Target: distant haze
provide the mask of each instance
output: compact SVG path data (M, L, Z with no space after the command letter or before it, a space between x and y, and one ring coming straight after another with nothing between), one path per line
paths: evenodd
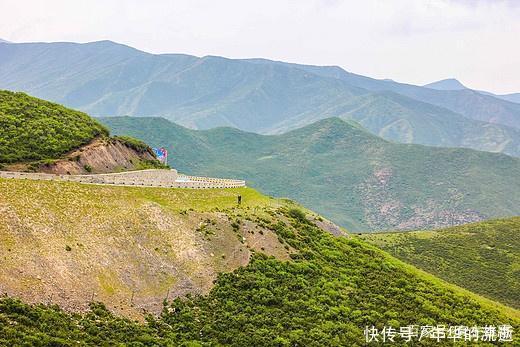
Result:
M258 57L294 62L321 65L338 65L349 71L377 78L389 78L402 82L423 85L440 79L455 78L470 88L490 91L499 94L520 92L520 46L517 41L520 34L520 1L423 0L361 1L318 0L310 1L278 1L274 0L252 1L226 0L219 1L201 0L180 1L168 0L141 1L135 0L93 0L84 2L65 0L3 0L0 4L0 39L17 42L42 41L65 41L84 42L108 39L126 44L153 53L187 53L199 56L217 55L235 58Z

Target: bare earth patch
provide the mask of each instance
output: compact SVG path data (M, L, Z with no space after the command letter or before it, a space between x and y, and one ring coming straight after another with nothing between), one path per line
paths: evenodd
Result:
M74 183L6 180L0 180L0 292L31 302L56 303L68 310L84 311L92 300L104 302L113 312L140 319L145 311L156 313L160 312L163 300L190 293L203 295L211 289L218 273L232 271L238 267L247 265L253 252L262 252L287 261L291 251L279 242L277 236L270 230L234 215L246 213L248 204L256 204L262 209L270 207L262 200L256 201L247 188L241 191L245 200L243 209L238 209L233 191L211 190L189 194L183 189L149 189L91 186ZM231 224L240 218L240 226L237 230Z

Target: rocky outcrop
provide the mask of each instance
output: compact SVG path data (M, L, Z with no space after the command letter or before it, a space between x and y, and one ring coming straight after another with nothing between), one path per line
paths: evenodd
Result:
M254 252L260 252L287 261L294 249L280 242L275 232L262 222L267 218L273 226L281 217L274 214L270 199L247 198L254 192L250 190L242 206L236 204L237 192L229 190L187 191L179 189L126 189L121 187L80 184L63 184L53 181L0 179L0 293L32 302L54 303L69 311L85 311L91 301L103 301L113 312L133 318L142 318L144 311L159 314L163 307L163 300L191 294L207 294L213 286L218 273L232 271L241 266L246 266Z
M9 165L4 169L8 171L31 171L61 175L97 174L127 171L153 167L159 164L151 151L136 149L122 141L116 138L96 138L92 142L69 153L60 159L55 160L51 160L35 163L21 163Z
M157 160L151 152L145 151L140 152L117 139L105 139L97 139L91 143L76 150L67 155L65 159L59 160L51 164L41 165L39 171L48 173L59 174L74 174L105 173L133 170L138 169L143 166L143 162L149 162Z

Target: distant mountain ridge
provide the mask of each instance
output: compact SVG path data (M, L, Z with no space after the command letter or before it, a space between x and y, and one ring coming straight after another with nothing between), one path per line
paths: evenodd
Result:
M108 40L85 44L57 43L0 44L0 87L27 91L37 96L63 103L98 116L132 115L137 116L162 116L188 127L200 129L227 126L264 134L280 133L309 124L317 120L336 116L357 121L373 133L393 141L439 146L460 146L518 156L520 152L520 137L517 129L499 124L505 123L516 127L520 112L519 105L469 91L440 91L383 80L376 80L347 72L339 67L324 67L292 64L259 59L238 60L209 56L200 58L181 54L149 54ZM475 121L471 108L475 111L475 118L486 121Z
M470 89L455 79L445 79L428 84L423 86L428 88L440 90L459 90ZM520 93L502 94L502 95L480 90L476 91L482 94L492 96L504 100L515 103L520 103Z
M514 93L510 94L500 95L495 95L496 97L512 102L516 103L520 103L520 93Z
M509 156L466 149L438 148L389 142L371 134L356 123L335 118L326 119L280 135L261 135L230 128L219 128L208 130L190 130L160 118L148 119L140 117L111 117L99 119L116 134L135 136L154 146L165 146L171 155L170 165L188 174L243 178L251 185L273 196L285 196L303 203L350 230L419 229L460 224L492 217L520 215L520 160Z
M424 85L424 87L439 90L460 90L469 89L461 83L461 82L456 79L452 78L448 79L446 79L434 82Z
M390 91L407 96L413 99L445 108L469 118L492 123L497 123L520 128L520 104L501 99L491 95L487 95L470 89L456 90L439 90L386 80L380 80L348 72L337 66L323 66L303 65L279 62L277 63L294 66L319 75L340 79L351 85L359 87L371 91ZM263 60L254 59L250 60L259 62Z

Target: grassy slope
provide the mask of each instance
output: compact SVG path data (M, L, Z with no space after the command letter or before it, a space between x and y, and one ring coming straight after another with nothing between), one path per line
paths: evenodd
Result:
M63 244L54 245L54 234L61 235L73 243L79 235L100 234L100 227L94 228L92 221L99 217L112 235L101 238L112 248L112 239L128 234L129 240L143 238L140 243L119 244L126 250L118 255L127 258L127 263L113 264L99 260L107 270L130 267L147 241L163 250L168 244L174 246L185 238L179 228L174 233L175 237L163 239L159 230L165 219L160 217L156 225L143 215L130 224L129 213L124 213L124 209L134 205L132 213L142 210L145 201L156 204L173 218L188 218L182 213L188 208L195 208L194 213L212 213L216 207L231 215L241 231L249 222L276 234L281 242L294 250L291 261L283 261L257 253L249 265L219 276L215 286L207 296L197 296L174 301L159 318L142 325L114 317L97 304L88 315L67 315L54 308L42 306L31 307L9 299L0 300L0 343L11 345L21 344L62 345L87 343L97 345L133 342L137 345L177 345L189 341L242 346L293 345L349 345L364 344L363 329L365 325L394 326L413 324L489 325L510 324L519 328L518 312L484 299L448 284L399 261L374 247L352 237L336 238L316 227L289 202L271 200L249 189L205 191L103 187L70 183L17 181L0 181L4 207L9 227L2 235L30 234L32 255L45 249L50 257L44 268L49 267L65 252L69 265L77 260L75 253L81 252L75 245L71 251L66 251ZM239 191L244 197L244 205L237 210L234 197ZM192 244L181 247L188 255L198 254ZM17 268L27 272L35 256L25 256L32 260ZM46 235L37 240L30 230L39 230ZM84 245L85 250L93 249L96 244L87 240ZM10 246L13 251L26 246L18 243ZM154 278L136 278L141 284ZM18 218L10 218L14 213L24 213ZM232 230L215 230L216 235ZM157 257L156 261L164 265L164 258ZM129 201L128 205L117 206L125 201ZM76 219L78 226L70 225ZM109 204L112 211L105 212ZM201 233L192 229L191 234Z
M515 218L494 220L433 231L421 231L401 233L387 233L365 234L360 237L387 251L393 255L406 262L414 265L448 281L464 287L470 290L516 308L520 308L520 216Z
M53 159L90 141L94 138L101 135L108 135L108 131L99 123L84 113L66 108L60 105L32 97L22 93L16 93L0 90L0 162L13 162L30 160Z
M251 189L197 190L146 189L73 184L59 182L0 180L0 291L20 296L29 301L51 301L72 309L84 309L92 296L107 303L110 308L130 316L138 315L141 308L158 312L169 290L171 297L189 292L203 293L208 291L218 272L229 271L247 263L251 248L264 248L264 252L283 258L287 256L285 248L279 244L273 233L266 230L261 234L248 232L253 226L246 225L236 232L232 227L237 193L243 196L243 209L254 208L261 214L261 210L278 202L261 195Z
M440 146L460 146L520 156L520 130L473 120L470 116L482 113L495 123L499 123L503 113L514 121L520 113L520 107L513 108L505 101L486 96L466 96L453 91L441 92L429 89L358 77L367 82L357 87L358 79L340 69L347 76L326 73L327 67L308 67L262 60L262 64L217 57L196 57L176 54L164 55L153 55L111 42L104 41L86 44L60 43L0 44L0 87L16 90L24 90L40 97L59 102L95 115L130 115L141 116L160 115L189 127L204 129L220 126L230 126L249 131L265 133L280 132L309 124L317 120L333 116L357 120L372 132L392 141ZM423 102L396 93L406 93L410 91ZM457 107L455 112L443 104L446 99L446 105ZM428 97L439 106L427 104Z
M239 177L268 194L296 199L351 230L412 229L447 226L494 216L516 215L520 213L520 186L517 178L520 174L520 160L508 156L462 149L446 149L390 143L367 133L355 125L336 119L323 120L310 126L277 136L263 136L224 127L207 131L191 131L162 119L124 118L102 119L115 133L136 136L155 146L166 146L171 153L170 164L185 173Z

